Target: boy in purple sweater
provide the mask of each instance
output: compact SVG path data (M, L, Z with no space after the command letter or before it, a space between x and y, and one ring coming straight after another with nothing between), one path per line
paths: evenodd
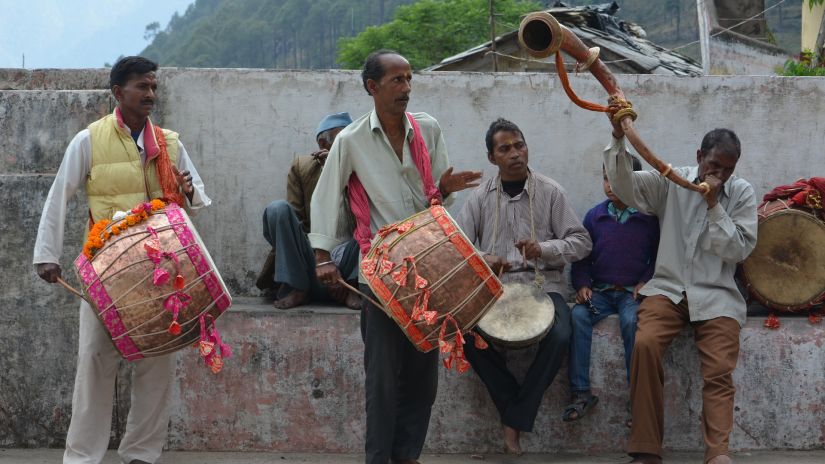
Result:
M572 394L571 404L566 407L563 416L564 421L573 421L582 418L592 406L598 403L598 398L591 393L589 372L590 366L592 331L594 325L611 314L618 314L624 347L627 376L629 383L630 364L636 329L639 289L652 277L659 240L659 226L657 217L645 215L622 203L611 190L606 174L603 174L603 185L607 200L594 206L585 216L584 225L592 239L593 247L589 256L573 264L571 274L573 286L577 291L576 304L572 311L573 332L571 338L569 367L568 371ZM634 170L641 170L639 159L633 158Z

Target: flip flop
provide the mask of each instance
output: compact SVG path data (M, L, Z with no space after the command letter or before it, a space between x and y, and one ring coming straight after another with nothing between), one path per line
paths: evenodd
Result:
M586 416L587 412L600 401L597 396L593 395L589 392L575 393L571 402L565 409L563 415L563 421L570 422L578 420Z

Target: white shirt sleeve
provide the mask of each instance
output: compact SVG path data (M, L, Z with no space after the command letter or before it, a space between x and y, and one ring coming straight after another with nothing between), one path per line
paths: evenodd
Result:
M74 137L67 148L46 200L41 216L34 248L33 263L58 263L63 249L63 240L68 203L71 198L83 184L89 173L91 165L91 143L88 129L84 129Z
M177 166L180 171L188 170L192 176L192 183L194 189L192 199L189 206L188 211L191 215L195 215L199 209L209 206L212 200L206 195L203 182L196 169L183 144L178 139L178 149Z

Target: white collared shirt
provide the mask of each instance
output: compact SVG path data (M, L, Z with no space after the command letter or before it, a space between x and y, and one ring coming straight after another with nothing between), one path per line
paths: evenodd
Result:
M429 206L428 201L424 194L422 180L412 158L409 143L413 136L413 130L407 118L403 118L406 132L402 160L398 159L382 127L377 115L374 110L357 119L338 134L331 148L311 200L311 231L309 238L312 247L329 251L348 238L345 225L349 223L346 215L342 214L345 192L351 173L356 172L369 197L371 231L375 233L382 226L403 220ZM440 127L435 119L425 113L412 113L413 117L418 124L429 153L433 178L436 184L448 166L447 150ZM446 205L450 204L451 196L444 200Z
M92 152L90 133L88 129L84 129L74 137L67 148L43 208L34 249L33 263L58 263L63 251L63 241L68 202L79 190L85 189L85 183L91 170ZM205 193L203 183L183 144L178 140L177 168L181 171L188 170L192 176L194 190L192 200L186 207L192 213L211 204L211 200ZM137 140L142 162L146 156L143 146L143 130Z
M698 193L678 186L656 172L635 172L623 138L614 140L604 151L604 165L613 192L627 205L635 207L644 214L654 215L659 218L661 234L654 276L641 290L642 295L664 295L677 305L686 294L691 322L707 320L723 316L734 318L743 326L746 321L746 304L734 281L736 266L748 256L756 245L758 217L755 191L748 181L733 175L723 185L716 207L708 209L706 200ZM692 180L698 177L698 166L672 169L684 178Z

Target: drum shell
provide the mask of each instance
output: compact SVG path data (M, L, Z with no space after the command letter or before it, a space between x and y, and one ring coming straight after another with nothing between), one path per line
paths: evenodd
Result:
M74 262L84 294L111 337L115 346L125 359L134 361L142 358L164 355L197 343L201 336L200 318L203 314L211 325L231 304L231 297L207 250L184 210L173 204L163 210L157 211L141 222L130 226L118 235L113 235L90 261L83 253ZM148 257L144 245L150 237L149 226L155 230L162 250L172 252L178 257L179 270L171 259L162 259L159 266L170 274L169 282L159 286L152 284L155 265ZM172 313L164 308L164 300L174 292L173 283L178 270L186 283L183 292L192 299L180 312L177 320L181 327L180 335L173 335L168 330L172 320ZM108 229L123 222L112 221Z
M759 209L759 224L756 247L749 257L743 262L741 275L750 296L769 308L786 312L803 312L822 302L825 297L825 277L816 277L818 272L823 272L822 263L825 263L825 223L810 210L791 206L780 199L762 204Z
M396 230L386 234L379 233L373 241L370 251L363 260L361 272L368 285L382 304L382 308L399 326L408 338L419 351L428 352L438 347L440 332L444 319L448 314L453 317L462 333L469 331L492 306L502 293L502 285L444 208L436 205L396 224L411 224L410 230L401 233ZM437 323L429 324L425 321L411 321L413 308L421 291L414 286L414 272L427 280L431 293L428 309L438 311ZM370 260L379 256L381 248L393 265L391 272L370 274L365 271L365 266ZM401 286L393 280L391 273L403 265L404 258L415 257L415 271L410 270L406 285ZM455 326L449 326L444 339L451 342L456 336Z

